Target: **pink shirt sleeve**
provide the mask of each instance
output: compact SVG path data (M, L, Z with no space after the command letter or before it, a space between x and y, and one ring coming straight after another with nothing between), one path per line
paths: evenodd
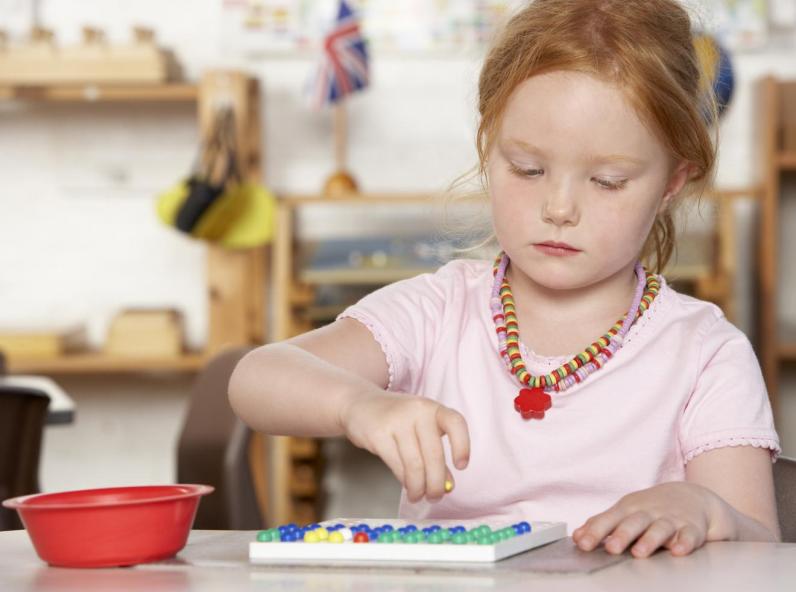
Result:
M774 461L781 451L766 388L757 358L747 337L721 315L709 328L704 338L697 363L697 374L696 386L685 407L680 424L680 442L686 463L704 451L727 446L748 445L770 449Z
M389 370L388 390L416 393L429 348L434 346L445 311L445 303L451 291L451 283L455 275L455 262L451 262L434 273L427 273L394 283L374 291L343 311L337 318L353 318L361 322L369 329L384 352Z

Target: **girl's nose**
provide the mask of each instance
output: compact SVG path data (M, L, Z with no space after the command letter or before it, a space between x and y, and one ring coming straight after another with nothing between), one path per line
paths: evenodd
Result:
M544 222L558 226L576 226L579 220L579 213L576 200L571 189L564 184L559 184L556 186L551 186L550 191L543 202L542 211L542 217Z

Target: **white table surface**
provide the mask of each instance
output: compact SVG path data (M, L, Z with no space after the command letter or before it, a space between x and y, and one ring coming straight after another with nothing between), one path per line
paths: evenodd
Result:
M124 568L94 570L51 568L38 559L25 531L0 532L0 590L5 591L154 591L289 591L312 590L331 592L350 590L448 592L494 590L505 592L537 589L545 592L570 591L601 591L686 592L691 590L725 592L796 591L796 544L746 543L710 543L690 556L678 558L661 551L647 560L630 558L590 573L542 573L515 571L497 566L457 569L426 568L322 567L276 567L254 566L248 563L246 541L253 540L254 532L222 531L193 531L186 548L174 559L163 563ZM581 553L567 539L553 544L569 545L572 553Z
M48 409L47 424L70 424L74 419L75 403L63 390L57 383L48 377L40 376L14 375L2 375L0 379L0 385L4 385L30 388L43 391L50 399L50 404Z

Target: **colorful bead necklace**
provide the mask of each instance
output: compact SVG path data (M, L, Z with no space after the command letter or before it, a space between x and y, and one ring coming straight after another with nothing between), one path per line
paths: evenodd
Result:
M528 372L520 350L518 321L512 292L505 274L509 261L508 256L501 251L494 264L494 281L490 304L498 338L500 354L510 371L524 388L514 400L515 408L525 419L542 419L546 410L552 406L552 399L546 391L563 391L582 381L589 375L603 366L623 344L626 335L634 321L646 311L659 292L660 286L658 279L654 274L646 271L639 261L635 266L635 272L638 279L632 303L626 315L618 320L604 335L570 360L549 374L536 376Z

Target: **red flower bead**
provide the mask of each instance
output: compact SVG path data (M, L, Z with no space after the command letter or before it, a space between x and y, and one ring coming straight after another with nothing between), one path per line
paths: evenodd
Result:
M531 389L522 389L519 394L514 400L515 408L521 415L525 419L543 419L545 411L552 407L552 398L540 387Z

